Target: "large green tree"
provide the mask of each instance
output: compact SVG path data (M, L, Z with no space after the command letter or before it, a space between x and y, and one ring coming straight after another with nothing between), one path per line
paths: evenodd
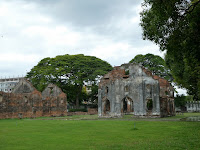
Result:
M130 62L131 63L137 63L143 66L152 72L152 74L154 74L164 78L168 80L168 81L172 81L173 79L169 69L166 65L164 59L157 55L154 55L149 53L149 54L144 55L140 54L135 56Z
M57 85L61 88L62 88L65 93L67 93L68 99L72 102L76 102L76 106L79 107L79 101L81 97L82 89L84 84L97 84L99 77L100 77L112 69L112 66L108 63L107 62L93 56L84 56L83 54L75 55L71 55L65 54L67 55L61 55L54 58L45 58L40 61L37 65L32 68L30 72L28 72L26 77L30 80L35 87L40 91L44 90L44 89L49 83L53 83Z
M176 95L175 99L174 100L176 108L177 107L184 108L186 104L186 102L191 101L193 101L193 96L187 95L189 96L186 96L182 94L183 95Z
M200 16L199 18L200 10L200 0L144 0L143 7L144 9L141 13L141 24L143 31L143 38L148 39L154 42L159 45L161 50L164 51L166 50L166 54L165 58L167 66L169 67L176 83L181 87L185 87L190 95L194 95L194 99L200 99Z

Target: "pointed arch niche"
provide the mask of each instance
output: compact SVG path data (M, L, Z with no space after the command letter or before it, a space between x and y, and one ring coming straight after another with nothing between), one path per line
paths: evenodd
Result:
M111 107L109 106L111 105L109 100L107 98L104 100L103 111L104 116L105 115L109 115Z
M124 97L121 102L121 113L125 114L129 114L133 112L134 112L134 105L133 100L129 97Z
M151 114L153 109L153 102L152 98L147 98L146 101L146 109L148 114Z

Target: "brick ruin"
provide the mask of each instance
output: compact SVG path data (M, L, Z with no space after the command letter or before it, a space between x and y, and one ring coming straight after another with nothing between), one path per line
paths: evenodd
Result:
M48 85L42 93L35 89L30 82L24 79L17 84L11 93L0 92L0 119L11 118L24 118L28 117L32 118L44 116L62 116L67 114L67 98L66 94L62 92L62 90L55 85L51 84Z
M98 117L120 117L126 114L134 114L134 116L153 117L160 117L171 116L175 115L174 98L174 90L170 83L166 80L158 76L154 75L148 70L143 67L136 64L122 64L124 65L114 67L114 69L105 75L101 80L99 84L98 93Z

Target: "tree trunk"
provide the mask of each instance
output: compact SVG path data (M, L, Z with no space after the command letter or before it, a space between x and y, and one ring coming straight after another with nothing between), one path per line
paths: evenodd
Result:
M79 92L76 97L76 107L78 110L79 106Z
M80 86L77 87L78 91L77 89L76 103L76 107L78 110L79 106L79 99L81 94L82 88L81 84Z

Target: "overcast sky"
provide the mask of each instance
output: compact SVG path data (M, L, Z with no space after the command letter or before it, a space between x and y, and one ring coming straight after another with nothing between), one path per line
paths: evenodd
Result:
M1 54L0 61L0 78L23 76L42 59L46 57L54 57L58 55L71 54L81 54L95 56L110 63L113 66L117 66L123 63L127 63L138 54L145 54L150 53L162 56L165 54L159 51L159 47L150 41L146 41L142 39L142 31L140 25L139 26L140 20L139 12L141 12L141 4L143 0L0 0L0 50Z

